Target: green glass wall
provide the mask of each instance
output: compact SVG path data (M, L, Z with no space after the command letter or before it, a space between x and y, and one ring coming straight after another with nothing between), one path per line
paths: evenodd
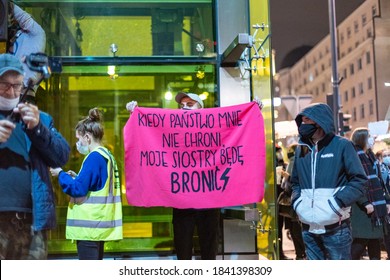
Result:
M92 0L80 1L42 1L26 0L16 2L35 18L45 30L47 38L46 52L52 61L60 62L62 69L55 69L50 78L42 82L36 96L39 107L54 117L56 127L65 136L72 148L71 158L64 168L78 171L83 159L74 148L76 141L74 127L81 118L87 115L90 108L98 106L103 110L105 123L105 144L114 153L120 169L122 190L124 193L123 150L122 129L129 116L125 108L127 102L137 100L140 106L149 107L178 108L172 99L178 91L191 91L203 96L206 108L220 106L220 96L227 93L219 91L218 70L221 66L220 55L216 52L218 27L215 21L215 10L220 0L169 1L96 1ZM128 206L123 192L124 240L117 242L107 242L106 253L123 257L136 254L173 254L173 237L171 221L171 209L162 207L144 208ZM266 123L267 151L267 176L265 201L256 205L263 213L262 225L257 228L257 252L272 260L274 251L275 230L274 185L273 161L272 122L272 108L266 106L263 111ZM65 224L68 199L54 180L57 205L58 227L50 232L49 251L51 255L74 255L76 251L75 244L65 238ZM251 74L251 95L266 99L271 99L270 54L269 50L258 72ZM264 22L269 26L268 9L268 0L250 0L246 16L250 15L250 24ZM238 71L237 77L233 77L237 82L244 84ZM263 49L270 50L269 41L264 44Z
M105 131L105 144L113 153L118 163L122 180L124 224L124 239L119 242L107 242L105 251L119 257L128 254L147 253L172 254L173 246L173 238L171 222L171 209L162 207L148 208L133 207L128 205L124 195L123 148L122 130L129 116L125 108L126 103L132 100L137 100L140 106L149 107L178 108L173 96L179 91L190 91L202 95L206 108L218 105L215 68L216 64L212 10L212 1L22 1L18 4L33 16L46 32L47 42L46 53L50 56L50 60L58 62L62 65L62 69L55 69L49 80L42 82L36 96L39 107L52 115L59 130L67 139L72 148L70 159L64 169L70 169L77 172L83 159L75 148L76 141L74 127L82 116L87 115L90 108L99 107L104 111ZM58 227L50 232L49 250L51 255L74 255L76 251L75 244L65 239L65 224L68 199L54 179L55 192L57 201Z
M30 12L46 31L47 43L47 53L53 56L112 56L111 46L114 43L117 47L116 56L214 56L214 35L212 11L212 1L112 1L41 1L27 0L20 3L25 9Z
M57 128L66 138L73 149L68 164L63 168L78 171L81 165L83 158L75 148L76 141L74 127L82 116L87 115L90 108L99 107L104 111L105 137L105 144L114 154L119 166L123 193L124 229L124 241L107 243L106 252L152 252L161 251L172 252L171 210L167 208L140 208L128 206L125 197L124 175L123 168L123 146L122 130L130 115L125 108L126 103L132 100L137 100L140 106L147 107L179 108L173 98L175 93L181 90L197 91L205 97L205 106L213 108L215 101L215 65L194 64L192 65L171 65L121 66L117 68L118 78L112 79L107 73L108 66L95 65L85 66L63 66L62 74L53 74L51 78L43 84L36 96L39 107L53 115ZM65 224L68 199L67 195L63 194L56 181L54 181L56 192L59 225L56 230L51 231L50 242L50 250L52 254L75 253L75 244L65 240Z

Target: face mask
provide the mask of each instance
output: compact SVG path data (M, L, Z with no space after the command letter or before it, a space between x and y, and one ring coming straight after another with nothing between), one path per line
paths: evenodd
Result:
M294 157L294 152L290 152L288 153L287 154L287 155L289 159L293 157Z
M180 102L181 109L186 110L190 110L199 109L198 104L198 103L189 102L189 104L186 103L188 102L182 102L181 104Z
M1 96L0 97L0 110L7 111L11 110L16 107L19 102L19 96L18 98L10 99L5 98Z
M276 153L276 158L279 160L283 160L283 153L279 152Z
M374 138L370 137L367 139L367 146L369 149L373 149L371 148L373 147L375 142Z
M76 143L76 147L77 149L80 154L87 155L89 152L88 146L86 145L82 145L80 141L79 141Z
M314 134L317 130L318 129L315 124L301 124L298 130L299 133L302 137L310 139Z
M197 109L199 108L195 105L191 107L190 107L186 105L182 107L182 110L192 110Z
M387 156L383 158L383 163L389 167L390 167L390 156Z

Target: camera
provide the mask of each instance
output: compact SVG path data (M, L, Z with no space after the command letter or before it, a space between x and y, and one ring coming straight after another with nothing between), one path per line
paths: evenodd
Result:
M43 77L43 79L45 79L49 78L52 72L59 73L62 71L62 67L61 62L59 59L50 58L44 53L32 53L26 57L26 61L25 61L30 70L37 72L42 73Z
M27 86L21 94L19 103L22 103L26 101L28 97L28 91L34 87L34 86L39 84L43 79L48 79L51 75L52 72L61 73L62 69L62 65L59 59L50 58L44 53L33 53L25 57L25 62L30 70L43 74L40 80L34 84L32 79L29 80ZM20 115L13 112L8 116L8 119L14 122L20 121Z

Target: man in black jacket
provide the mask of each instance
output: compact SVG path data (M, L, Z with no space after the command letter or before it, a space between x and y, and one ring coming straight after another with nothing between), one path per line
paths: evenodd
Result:
M297 124L300 137L299 145L296 152L292 178L292 200L293 206L302 224L303 234L306 250L307 258L320 260L327 259L335 260L342 259L351 259L351 246L352 240L350 222L350 206L364 194L367 178L352 143L348 139L335 135L333 112L327 104L317 103L304 109L297 116L295 120Z

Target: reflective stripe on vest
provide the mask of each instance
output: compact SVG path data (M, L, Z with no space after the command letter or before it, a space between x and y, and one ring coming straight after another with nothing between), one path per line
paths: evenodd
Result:
M122 219L118 220L110 221L95 221L75 220L69 220L67 223L68 226L80 227L84 227L99 228L109 228L113 227L122 226Z

